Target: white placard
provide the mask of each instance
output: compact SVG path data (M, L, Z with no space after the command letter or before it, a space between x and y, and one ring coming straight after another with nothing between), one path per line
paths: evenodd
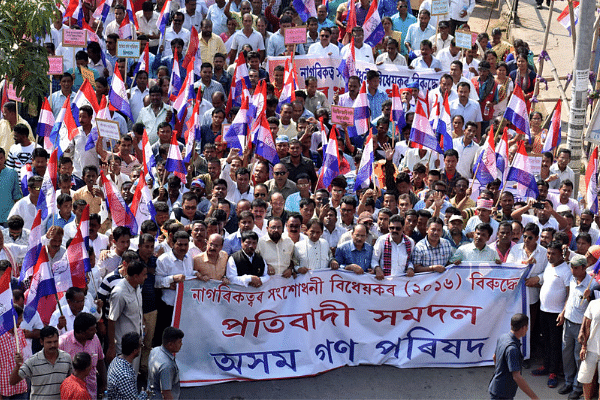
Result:
M102 119L96 118L96 123L98 131L100 137L108 139L116 140L120 140L120 135L119 126L118 122Z

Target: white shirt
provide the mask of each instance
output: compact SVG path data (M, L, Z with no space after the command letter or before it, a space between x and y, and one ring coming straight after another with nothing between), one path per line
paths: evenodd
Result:
M249 44L255 52L256 51L265 50L265 45L264 40L261 34L257 31L253 29L251 34L247 37L242 30L237 31L232 37L231 49L236 50L236 58L239 53L245 44Z
M591 320L590 333L587 343L587 348L589 352L600 353L600 329L599 331L600 323L600 298L595 300L591 301L586 310L584 316Z
M410 66L414 68L415 70L434 69L438 69L442 70L442 65L439 59L433 56L432 57L431 64L429 65L426 63L422 56L419 56L411 62Z
M434 35L429 38L429 39L435 47L436 45L436 51L432 54L436 55L443 49L445 49L449 47L454 36L453 36L449 34L446 40L442 40L441 33L436 34L438 35Z
M398 276L403 275L406 271L406 269L414 269L413 263L409 260L404 240L397 244L392 240L390 240L391 246L391 276ZM383 270L384 256L384 248L386 240L391 234L389 233L379 237L374 245L371 266L374 270L379 265ZM411 249L414 249L415 244L413 239L409 238L408 239L411 243Z
M184 274L186 278L194 278L193 263L192 257L186 254L183 260L176 258L172 250L170 250L159 257L157 261L155 288L162 288L162 300L168 305L173 306L175 303L175 290L169 289L170 284L174 282L174 275Z
M401 163L401 167L407 167L411 172L415 164L420 163L426 167L429 159L429 169L439 169L443 164L440 160L440 166L438 167L435 166L435 161L441 157L436 153L429 156L431 150L427 149L425 155L421 158L419 155L419 149L415 148L409 148L406 152L404 158Z
M74 169L74 176L82 177L83 168L88 165L92 165L99 169L99 158L95 147L86 151L85 148L89 135L84 132L82 127L78 127L78 132L70 144L66 152L73 159Z
M171 106L167 105L163 103L162 107L156 116L154 112L151 104L141 109L136 122L142 122L146 128L150 145L152 145L158 141L157 129L159 124L165 121L167 112L171 110Z
M300 268L304 267L310 270L320 270L329 268L329 263L332 258L331 251L328 243L325 239L321 238L316 242L313 242L307 238L295 244L294 253L294 259Z
M337 223L333 231L331 233L325 226L323 232L323 233L321 237L327 241L330 248L334 248L338 246L337 245L342 235L348 231L339 225Z
M390 64L400 66L407 66L407 63L405 57L403 56L398 52L395 59L393 60L392 60L387 52L384 53L379 55L376 60L376 64Z
M142 10L136 12L136 16L138 23L139 31L146 35L155 35L159 33L157 26L157 22L160 15L157 11L153 11L152 16L150 20L146 20ZM149 47L154 47L159 46L159 39L150 39L149 42Z
M476 75L468 69L471 67L475 68L476 71L477 69L480 61L475 58L474 57L469 65L466 61L466 57L461 60L463 64L463 77L464 77L470 80L472 78L476 76Z
M143 100L146 95L149 95L149 90L146 86L145 92L141 92L137 85L132 88L128 90L128 92L130 103L131 112L133 117L133 120L137 120L141 111L144 107L144 103Z
M452 62L460 60L461 56L461 52L459 50L456 55L453 56L450 51L450 47L447 47L443 49L438 51L436 56L437 58L440 62L442 66L442 71L449 71Z
M191 34L192 27L196 27L196 31L200 33L200 24L203 18L203 14L199 12L195 12L194 15L189 15L187 12L185 6L177 11L183 13L184 17L184 21L182 25L182 28L189 30Z
M238 276L237 266L232 256L230 256L227 263L227 272L226 274L231 283L234 284L243 286L248 287L252 279L252 275L247 274L245 275ZM266 263L263 258L264 266L264 271L260 279L263 284L267 282L270 278L268 274L268 267ZM248 258L251 263L255 255L249 256L244 252Z
M351 98L349 93L345 93L340 96L339 95L338 106L345 107L353 107L354 103L356 100Z
M457 115L463 116L465 123L470 121L475 122L482 122L482 117L480 105L477 101L470 99L467 102L465 106L461 104L458 98L449 103L452 118Z
M479 145L472 141L469 145L465 147L463 138L461 137L453 140L453 148L458 151L459 155L458 163L456 168L460 175L468 179L470 179L473 175L472 171L475 160L479 153L480 149Z
M359 48L355 46L355 57L356 61L362 61L372 63L374 63L373 53L370 45L363 43L363 47ZM343 47L340 54L342 58L346 58L350 51L351 42Z
M528 278L542 275L548 263L547 256L547 251L545 248L538 244L536 248L530 256L534 258L535 262L527 277ZM525 251L523 242L512 247L507 257L506 262L509 263L520 263L529 259L530 258ZM529 300L529 304L535 304L539 299L540 288L531 287L527 287L527 289Z
M547 198L551 201L554 209L556 209L560 206L562 205L566 205L568 206L575 217L580 216L580 209L579 204L576 199L573 198L569 198L567 204L563 204L560 202L560 198L559 194L549 193L548 194ZM593 245L596 242L592 242Z
M469 220L464 231L465 234L472 232L474 232L476 227L482 222L478 215L473 215ZM491 244L491 243L495 242L498 228L500 223L491 217L489 223L493 230L493 232L490 238L487 242L487 244Z
M548 313L558 313L562 312L564 306L567 298L567 290L572 275L569 266L564 261L563 263L555 267L549 264L544 271L543 276L543 283L540 292L540 299L541 303L540 310Z
M18 215L22 217L24 221L24 228L28 229L30 230L32 226L37 212L35 204L32 204L29 195L15 202L8 216L8 218L14 215Z
M330 43L325 49L319 41L311 45L308 51L307 55L312 55L316 57L339 57L340 51L338 47Z
M190 32L188 29L182 28L178 33L174 31L172 27L167 27L165 31L164 48L162 56L167 57L172 56L171 41L176 38L179 38L183 40L184 44L183 54L185 54L190 40Z
M574 172L568 165L564 171L560 171L557 163L554 163L550 168L550 175L557 174L559 178L549 183L551 189L560 189L560 183L568 178L572 182L574 182Z
M590 227L589 231L586 233L589 233L592 239L592 245L593 245L597 242L599 237L600 237L600 232L599 230L592 227ZM570 230L575 238L581 233L583 233L584 232L580 232L580 227L575 227Z
M59 335L63 334L73 329L73 324L76 317L72 312L68 305L61 304L56 306L57 308L53 313L50 319L49 326L57 327L59 320L60 315L61 317L60 311L57 307L62 307L62 312L66 320L66 327L59 329ZM90 309L86 306L84 306L82 312L90 313Z
M226 2L221 9L216 3L208 7L208 11L207 18L213 22L213 33L217 35L221 35L223 33L227 31L227 18L224 13L224 10L226 6ZM234 3L232 3L231 11L235 11L233 9Z

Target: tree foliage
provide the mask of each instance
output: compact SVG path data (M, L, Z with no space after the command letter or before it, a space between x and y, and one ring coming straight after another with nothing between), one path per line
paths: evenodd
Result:
M13 81L17 94L24 99L34 101L46 95L50 84L50 80L47 74L49 66L47 56L43 43L46 33L50 33L51 21L58 10L55 1L49 0L0 0L0 77L7 77L9 81Z

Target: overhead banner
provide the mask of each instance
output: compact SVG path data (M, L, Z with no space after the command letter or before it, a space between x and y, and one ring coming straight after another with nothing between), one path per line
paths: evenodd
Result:
M419 71L405 67L388 64L377 65L360 61L355 62L356 74L361 80L366 80L366 75L369 70L376 70L380 72L380 82L379 89L385 91L391 98L392 94L391 90L394 83L398 84L400 89L406 88L410 83L417 82L420 91L424 93L435 88L439 85L439 81L444 72L437 72L432 69L421 70Z
M182 386L198 386L238 380L259 380L308 376L343 366L387 364L402 368L431 367L466 367L491 365L497 339L501 334L509 332L511 316L519 312L527 314L529 310L524 280L529 268L519 265L479 265L453 266L443 273L419 274L411 278L397 277L378 281L371 275L359 275L344 271L317 271L289 279L273 277L259 288L222 285L218 282L187 281L178 285L173 325L185 331L183 346L177 357ZM527 358L529 347L525 339L522 349Z
M406 88L409 83L417 82L421 91L426 92L437 87L443 72L437 72L431 69L418 71L404 67L387 64L377 65L360 61L355 62L356 74L362 81L366 79L367 71L372 70L380 71L380 84L379 89L385 90L390 97L393 83L398 84L400 89ZM305 79L311 76L317 77L317 86L332 102L334 93L344 94L345 90L345 84L341 75L337 69L342 60L340 57L316 57L304 55L294 57L294 63L298 78L298 85L300 89L305 89ZM268 57L268 74L273 77L274 69L277 65L285 66L285 60L290 57Z
M305 89L305 79L311 76L317 77L317 86L318 90L322 91L328 99L332 100L335 93L337 92L341 94L345 92L345 86L342 82L342 77L337 69L342 59L338 57L316 57L303 55L294 57L294 62L295 68L298 78L297 86L301 89ZM270 76L273 76L274 68L279 65L285 66L285 59L289 60L289 57L278 56L268 58L268 71Z

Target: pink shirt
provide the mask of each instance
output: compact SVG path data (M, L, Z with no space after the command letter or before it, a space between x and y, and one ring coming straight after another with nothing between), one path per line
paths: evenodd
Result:
M60 336L59 341L59 349L60 349L68 353L73 357L80 352L86 352L90 354L92 359L92 369L90 373L86 378L87 389L92 398L96 398L97 388L97 381L96 377L97 371L96 367L99 360L103 360L104 358L103 349L96 334L92 340L86 341L85 346L75 339L74 330L72 330Z

